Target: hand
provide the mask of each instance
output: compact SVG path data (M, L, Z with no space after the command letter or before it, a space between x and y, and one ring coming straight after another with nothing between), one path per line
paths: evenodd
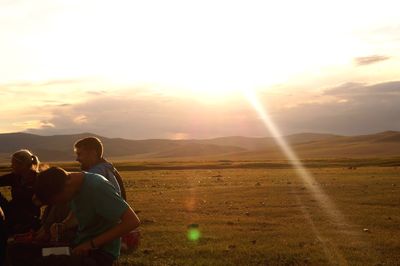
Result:
M50 239L51 241L55 241L57 237L57 232L56 225L54 222L50 227Z
M90 241L83 243L79 245L72 250L72 253L75 255L88 255L92 248Z
M63 223L53 223L50 227L50 237L51 241L61 241L61 239L57 239L62 236L65 230L65 227ZM58 230L61 230L61 232L58 232Z
M50 237L50 234L47 232L42 228L34 234L33 239L34 241L41 242L45 242L49 241Z

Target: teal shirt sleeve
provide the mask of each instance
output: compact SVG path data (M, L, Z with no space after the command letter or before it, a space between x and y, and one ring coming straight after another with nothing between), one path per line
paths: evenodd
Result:
M96 193L93 193L94 199L93 197L94 203L96 213L102 217L110 221L119 221L121 217L126 210L129 206L121 197L111 183L105 182L98 183L96 187Z

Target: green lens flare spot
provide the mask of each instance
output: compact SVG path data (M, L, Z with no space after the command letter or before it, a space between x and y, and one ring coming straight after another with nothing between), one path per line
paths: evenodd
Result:
M200 239L201 235L200 231L198 229L194 228L190 228L188 231L187 236L190 241L198 241Z

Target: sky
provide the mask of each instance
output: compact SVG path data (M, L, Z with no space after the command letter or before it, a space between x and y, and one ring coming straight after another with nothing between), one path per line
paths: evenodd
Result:
M254 109L242 94L249 91L254 92L283 134L307 132L330 133L345 135L368 134L388 130L400 130L400 22L398 1L310 1L250 1L220 0L186 1L122 1L0 0L0 133L25 132L43 135L68 134L90 132L104 136L134 139L161 138L183 139L192 138L208 138L237 135L259 137L269 135Z

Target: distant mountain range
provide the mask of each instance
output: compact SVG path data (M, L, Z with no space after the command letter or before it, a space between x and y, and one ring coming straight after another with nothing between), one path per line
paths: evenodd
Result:
M105 147L105 156L117 160L222 160L272 160L285 158L273 138L255 138L235 136L201 140L171 140L163 139L131 140L119 138L109 138L98 136L102 141ZM355 136L342 136L330 134L305 133L286 136L286 140L301 158L376 158L400 156L400 132L394 131L387 131L376 134ZM10 155L18 149L25 148L32 150L43 161L73 161L75 158L73 150L73 145L76 140L88 136L96 136L95 134L87 133L71 135L42 136L24 133L9 133L0 135L0 162L9 162Z

